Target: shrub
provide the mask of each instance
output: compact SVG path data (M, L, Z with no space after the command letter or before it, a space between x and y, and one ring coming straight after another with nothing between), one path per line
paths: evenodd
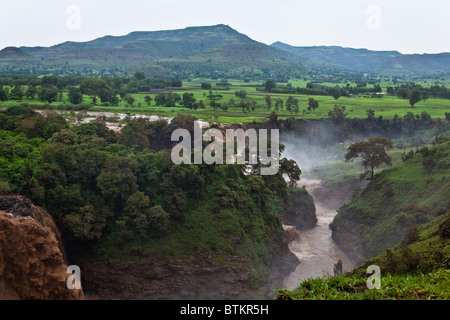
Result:
M450 215L439 225L438 232L439 236L443 239L450 239Z
M404 152L401 156L402 162L404 162L414 157L414 153L415 154L413 150L410 150L410 152L406 154L406 152Z
M168 226L169 222L169 214L166 212L164 210L161 206L155 206L150 209L148 216L148 218L149 226L151 231L154 236L159 237L165 234L167 231Z

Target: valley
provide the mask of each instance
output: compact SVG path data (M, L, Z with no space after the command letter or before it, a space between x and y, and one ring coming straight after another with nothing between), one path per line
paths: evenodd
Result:
M132 32L122 36L105 36L82 42L68 41L47 47L5 47L0 54L0 299L27 300L72 299L105 300L242 300L449 299L450 121L450 53L422 54L403 54L395 50L379 51L333 46L295 46L279 41L266 45L224 24L168 30ZM212 157L228 150L222 144L226 130L240 130L245 133L255 129L257 141L248 135L242 151L232 138L231 159L244 155L244 163L205 162L205 153ZM82 291L65 291L65 268L73 264L82 270ZM367 267L374 265L381 268L381 289L372 290L367 287ZM195 148L180 148L181 140ZM214 128L212 136L201 135ZM260 132L268 133L269 144Z

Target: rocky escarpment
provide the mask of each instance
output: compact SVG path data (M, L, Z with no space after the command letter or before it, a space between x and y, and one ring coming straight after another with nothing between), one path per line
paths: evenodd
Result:
M305 188L291 188L289 191L289 197L287 202L280 213L280 217L284 225L288 225L293 226L298 230L305 230L314 228L317 224L316 208L315 205L314 200Z
M195 251L188 257L182 260L174 260L170 255L153 253L137 253L133 256L128 257L125 252L123 259L115 259L87 257L80 257L77 263L80 267L82 274L83 288L87 296L94 297L103 300L196 300L200 299L211 300L232 300L274 298L274 292L279 288L283 287L283 281L286 276L294 271L299 262L297 257L289 250L286 240L277 238L271 251L271 260L264 266L255 263L253 256L235 255L223 252L208 253L200 250Z
M97 260L86 260L80 263L83 276L83 287L87 295L103 300L204 300L232 300L272 298L276 289L282 287L282 280L285 275L293 271L299 260L292 254L285 256L283 260L279 260L274 272L270 279L264 278L255 278L255 271L248 268L246 258L237 256L231 257L226 261L217 262L211 255L198 252L182 263L174 261L167 257L163 258L150 255L130 260L105 259Z
M20 196L13 196L9 197L0 197L0 299L15 300L48 300L71 299L80 299L84 296L81 290L68 290L66 280L70 275L66 273L67 269L63 247L58 230L51 216L43 209L34 205L30 200Z

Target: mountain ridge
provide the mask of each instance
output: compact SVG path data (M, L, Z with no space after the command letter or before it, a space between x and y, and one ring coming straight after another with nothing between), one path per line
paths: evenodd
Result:
M307 58L312 60L315 66L326 65L333 65L346 70L358 72L382 74L385 75L409 75L413 74L430 75L442 74L450 71L450 53L441 53L407 54L403 54L395 50L383 50L379 51L362 48L353 48L338 46L292 46L283 42L277 41L270 45L281 49L303 58Z
M210 26L192 26L181 29L150 31L135 31L119 36L108 35L91 40L78 42L68 41L48 47L10 47L0 50L0 72L29 72L67 74L73 73L114 74L132 73L139 69L153 76L194 77L258 77L272 78L301 77L310 73L332 74L346 72L369 73L388 75L435 75L450 72L450 53L405 55L397 51L376 51L362 48L358 49L338 46L325 46L297 47L278 41L268 45L257 41L225 24L218 24Z

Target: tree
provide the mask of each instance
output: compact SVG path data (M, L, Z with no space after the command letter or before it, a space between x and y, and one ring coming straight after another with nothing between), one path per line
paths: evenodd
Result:
M242 112L245 113L248 111L250 111L250 104L248 100L246 99L242 100L241 100L239 104L239 107L242 108Z
M80 89L75 87L71 87L70 86L68 95L70 103L74 104L75 105L80 104L83 100L83 94L82 94Z
M81 208L75 213L67 214L63 219L66 226L73 234L77 239L85 240L86 241L100 238L102 234L103 229L106 225L106 220L103 216L98 214L95 210L93 206L89 204Z
M144 78L146 77L144 72L142 71L138 71L134 73L134 77L139 81L146 79Z
M267 80L264 84L264 91L269 93L276 87L276 83L275 82L271 80Z
M414 89L410 91L409 90L408 96L409 102L411 106L411 108L414 108L414 105L423 99L421 99L421 94L419 90L415 89Z
M150 230L155 237L159 237L163 235L167 232L167 230L169 223L169 214L160 206L155 206L151 208L150 207L149 213L147 218L149 223Z
M215 111L219 106L219 105L215 100L211 100L213 101L210 101L210 107Z
M179 94L171 92L170 90L167 94L166 92L166 100L167 102L166 107L176 107L176 103L180 101L181 101L181 97Z
M295 98L291 96L289 96L286 102L286 110L291 112L291 114L297 110L298 113L298 103L299 103L298 99Z
M374 110L370 109L368 110L366 110L367 117L369 120L373 120L375 118L375 114Z
M309 98L308 103L308 111L311 111L311 109L314 113L315 109L319 107L319 102L316 100L312 98Z
M26 91L25 93L25 97L26 95L27 99L32 100L34 99L36 94L37 94L38 90L36 86L29 86ZM1 101L1 97L0 99Z
M172 79L171 84L172 87L182 87L182 80L180 79Z
M241 98L241 99L245 99L247 95L246 91L244 90L240 90L235 92L235 96Z
M8 100L8 97L9 93L7 88L4 88L1 84L0 87L0 101L4 101Z
M196 100L193 93L184 93L182 97L183 105L184 106L190 109L193 109L195 104L196 104Z
M270 95L266 95L265 98L266 106L269 111L272 107L272 100Z
M167 103L166 95L163 93L159 94L155 97L155 100L156 106L165 106Z
M362 158L362 165L365 168L369 168L371 169L361 174L361 180L365 178L370 174L370 179L373 180L374 176L374 168L384 163L391 167L392 161L390 156L386 152L386 150L392 149L392 141L384 137L378 136L376 137L372 137L367 139L367 141L361 141L354 143L350 145L345 156L345 162L351 162L357 158Z
M137 164L134 160L126 158L112 156L108 158L106 166L96 178L98 187L104 199L105 199L111 204L119 204L124 202L132 194L136 191L137 187L136 182L137 182L135 174L137 168Z
M58 89L56 86L52 85L44 85L46 86L42 86L38 92L38 96L41 101L47 101L50 103L55 102L58 94Z
M295 161L291 159L283 158L280 161L280 173L287 175L289 179L288 186L291 187L295 187L300 179L300 174L301 176L302 172Z
M135 100L135 99L132 95L128 94L122 99L127 102L128 105L132 106L134 104Z
M277 98L275 101L275 108L277 112L279 109L283 110L284 100L281 98Z
M83 80L80 86L80 89L82 93L90 96L93 96L93 104L95 105L97 102L97 96L101 96L106 98L111 96L111 89L106 81L102 79L94 78L88 78Z
M153 99L152 97L147 95L147 96L144 97L144 99L148 106L150 106Z
M201 87L203 90L211 90L212 88L212 87L211 83L207 82L202 82Z
M328 113L329 118L334 121L337 122L342 122L348 114L348 113L345 112L347 107L339 105L334 105L333 110L330 110Z
M335 86L334 88L331 88L331 96L336 100L338 100L341 95L341 90L339 86Z
M278 121L278 115L274 112L276 111L272 111L272 112L269 116L269 122L273 124L276 124Z
M25 94L23 87L20 85L16 84L12 90L11 91L11 98L14 100L22 100L22 99Z

